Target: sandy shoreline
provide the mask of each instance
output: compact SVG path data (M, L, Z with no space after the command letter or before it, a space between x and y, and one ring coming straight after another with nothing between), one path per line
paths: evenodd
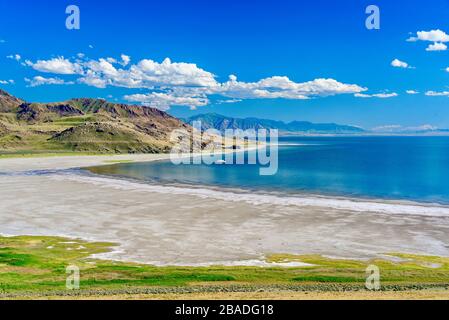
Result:
M2 196L0 203L0 233L8 235L56 235L90 240L115 242L120 244L118 250L101 257L161 265L263 265L264 256L272 253L321 254L328 256L354 258L370 258L390 252L403 252L449 256L449 217L445 207L433 207L409 204L362 202L364 206L353 202L312 202L304 197L285 203L266 198L263 202L251 195L237 197L224 191L216 193L206 190L201 192L182 189L176 190L161 186L152 186L105 177L84 175L75 171L57 171L68 169L108 164L112 161L131 161L142 162L168 159L170 155L121 155L117 156L78 156L43 158L20 158L0 159L0 185ZM43 174L27 174L36 170L49 170Z
M140 162L146 162L162 160L166 160L170 158L170 154L130 154L128 155L109 155L87 156L60 156L50 157L10 158L0 159L0 172L8 173L15 172L22 172L36 170L58 170L78 168L111 164L111 162L129 161Z

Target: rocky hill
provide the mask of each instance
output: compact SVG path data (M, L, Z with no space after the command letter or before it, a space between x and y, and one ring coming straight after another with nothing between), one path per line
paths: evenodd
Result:
M0 113L9 112L14 112L19 105L23 103L23 101L19 99L0 89Z
M67 152L122 153L146 153L167 152L171 149L170 135L173 130L181 129L189 131L191 127L166 113L157 109L135 105L115 104L99 99L74 99L59 103L29 103L15 97L0 89L0 153Z

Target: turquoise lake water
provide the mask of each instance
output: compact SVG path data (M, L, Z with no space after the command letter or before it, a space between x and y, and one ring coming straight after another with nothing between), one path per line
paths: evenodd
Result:
M174 165L169 161L149 163L126 163L95 168L94 173L113 175L146 181L150 183L175 183L247 189L251 190L290 193L303 193L330 196L340 196L383 199L410 200L424 202L435 202L449 205L449 137L285 137L280 139L279 156L279 170L275 176L259 176L259 165Z

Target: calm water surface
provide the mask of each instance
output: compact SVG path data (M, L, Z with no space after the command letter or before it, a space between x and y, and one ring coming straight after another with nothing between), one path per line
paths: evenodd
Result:
M279 170L275 176L259 176L259 166L251 165L174 165L170 162L138 163L126 163L95 168L92 169L95 173L120 176L152 182L194 184L248 189L262 191L277 191L285 193L307 193L325 195L422 201L449 204L449 137L285 137L280 139L279 162Z

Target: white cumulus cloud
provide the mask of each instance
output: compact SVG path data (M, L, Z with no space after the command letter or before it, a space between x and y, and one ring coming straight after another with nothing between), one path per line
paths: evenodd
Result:
M412 37L411 39L422 40L420 41L440 42L449 42L449 35L447 34L443 31L439 29L435 29L437 30L425 31L418 31L416 37Z
M21 55L17 54L13 54L15 55L8 55L7 57L8 59L12 59L18 61L22 60L21 59Z
M424 94L427 96L449 96L449 91L435 92L437 91L428 91Z
M230 75L228 81L222 82L217 81L215 74L199 67L195 63L173 62L168 58L160 62L149 59L144 59L132 64L129 56L122 54L119 59L109 57L96 60L88 59L83 55L74 61L61 57L33 62L26 60L25 65L41 72L65 75L78 75L77 82L83 84L99 88L105 88L109 86L122 87L130 89L146 89L150 92L143 94L130 94L125 96L127 100L157 107L165 110L171 105L179 105L194 108L208 104L210 95L218 95L236 101L243 99L292 99L299 100L345 94L363 93L367 88L354 84L343 83L333 79L321 78L305 82L295 82L285 76L275 76L266 78L253 82L239 81L236 75Z
M76 74L81 72L81 67L78 63L73 63L67 59L63 57L54 58L49 60L39 60L34 63L30 60L26 60L25 63L26 65L31 67L35 70L46 73L50 73L67 75Z
M407 62L402 61L398 59L394 59L391 63L391 66L398 68L411 68Z
M449 42L449 35L445 32L439 29L428 31L418 31L415 36L410 37L407 41L412 42L423 41L430 42L434 42L431 44L426 48L426 51L443 51L447 50L447 46L443 43Z
M447 50L447 45L444 45L446 44L439 42L435 42L437 43L431 44L426 48L426 51L443 51Z
M360 93L368 89L352 84L345 84L332 79L317 79L302 83L297 83L292 81L287 77L276 76L260 80L257 82L240 82L235 75L231 75L228 82L223 83L216 87L211 88L210 92L232 98L243 99L256 99L258 98L273 99L277 98L301 100L316 96L329 96L341 94L356 93Z
M137 102L144 105L162 110L168 110L172 106L188 106L193 110L198 107L205 106L209 104L209 100L204 96L178 96L172 93L160 93L155 92L147 94L141 94L125 95L125 100L132 102Z
M0 80L0 84L5 85L15 84L15 81L13 80Z
M45 85L64 85L73 84L73 82L67 82L62 79L58 78L47 78L40 76L36 76L32 79L25 78L25 81L30 84L28 85L31 87L35 87Z
M130 63L131 59L128 55L123 54L121 55L122 63L121 61L122 66L126 66Z
M360 98L377 98L384 99L388 98L397 97L398 95L399 94L392 92L394 93L386 93L368 94L356 94L353 96Z
M132 65L129 72L132 77L146 84L146 86L161 85L188 86L213 87L219 85L215 79L215 75L198 67L194 63L172 62L168 57L161 63L148 59L141 60L137 65Z

